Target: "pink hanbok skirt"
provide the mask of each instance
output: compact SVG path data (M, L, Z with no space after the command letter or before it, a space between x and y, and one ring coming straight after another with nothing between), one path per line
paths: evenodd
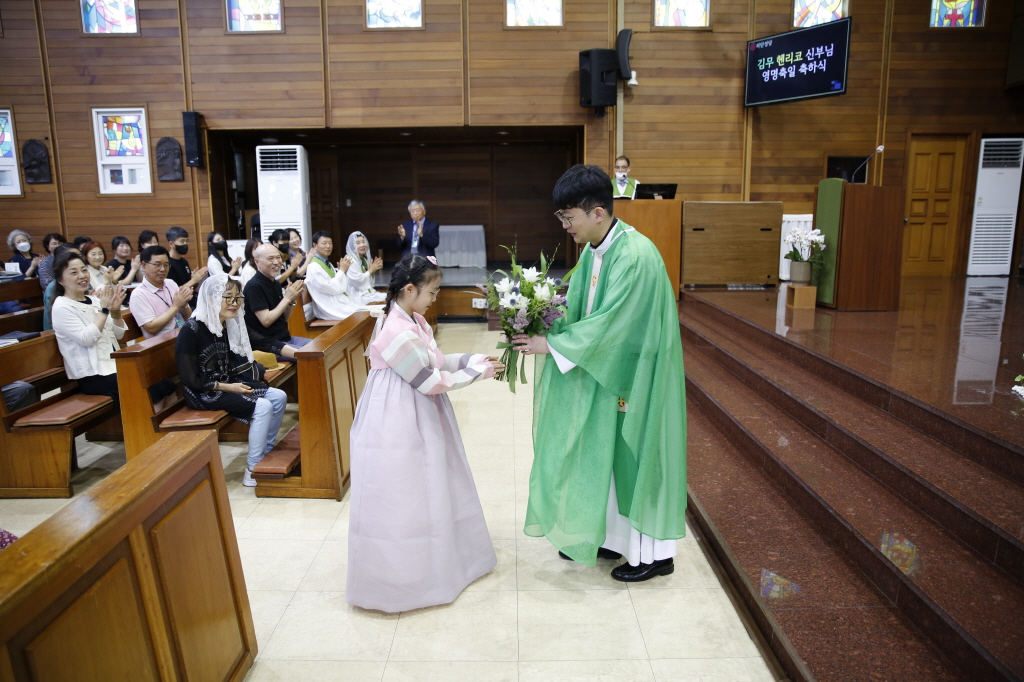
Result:
M496 557L450 401L446 395L423 396L391 369L371 370L357 408L351 432L351 498L346 599L351 605L388 612L399 612L452 602L469 584L496 567Z

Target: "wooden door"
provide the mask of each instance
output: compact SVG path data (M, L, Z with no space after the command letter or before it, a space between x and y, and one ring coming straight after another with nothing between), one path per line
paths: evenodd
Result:
M323 230L331 233L335 246L335 254L343 254L348 233L341 235L338 160L336 153L316 153L310 155L309 162L311 217L311 229L313 233ZM311 248L311 244L305 248Z
M905 213L908 219L904 229L902 275L946 276L952 274L957 260L958 233L961 222L961 201L966 135L914 135L911 140Z

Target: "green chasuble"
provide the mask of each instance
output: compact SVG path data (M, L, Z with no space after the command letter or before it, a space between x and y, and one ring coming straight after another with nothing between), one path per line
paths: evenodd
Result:
M558 549L580 563L595 565L597 550L605 540L606 515L613 470L618 508L636 530L661 541L685 536L686 478L685 452L686 446L685 388L677 305L663 260L653 242L619 220L605 239L615 239L603 257L590 314L586 315L595 256L592 245L586 247L568 288L566 317L556 322L547 338L551 347L577 365L563 375L552 356L537 361L534 401L534 457L524 532L532 536L546 536Z

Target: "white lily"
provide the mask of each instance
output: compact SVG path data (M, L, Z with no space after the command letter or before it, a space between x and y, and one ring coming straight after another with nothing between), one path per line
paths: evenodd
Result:
M532 267L528 268L522 270L521 276L524 281L532 283L538 280L540 276L540 271L536 268Z
M1019 398L1024 399L1024 386L1016 385L1012 387L1012 390Z
M537 300L544 302L546 302L550 300L553 294L552 288L547 283L536 285L534 291L534 295Z
M498 282L495 283L495 290L500 294L505 295L510 293L514 285L514 283L509 278L505 278Z
M503 308L508 309L512 309L518 307L516 304L517 302L518 304L517 297L513 296L509 293L507 293L499 298L499 305Z

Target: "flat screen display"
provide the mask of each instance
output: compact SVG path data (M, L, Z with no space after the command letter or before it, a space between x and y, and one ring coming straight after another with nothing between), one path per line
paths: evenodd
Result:
M845 94L847 85L848 53L851 19L845 18L840 20L772 36L748 41L745 92L745 106L755 106L834 95Z

